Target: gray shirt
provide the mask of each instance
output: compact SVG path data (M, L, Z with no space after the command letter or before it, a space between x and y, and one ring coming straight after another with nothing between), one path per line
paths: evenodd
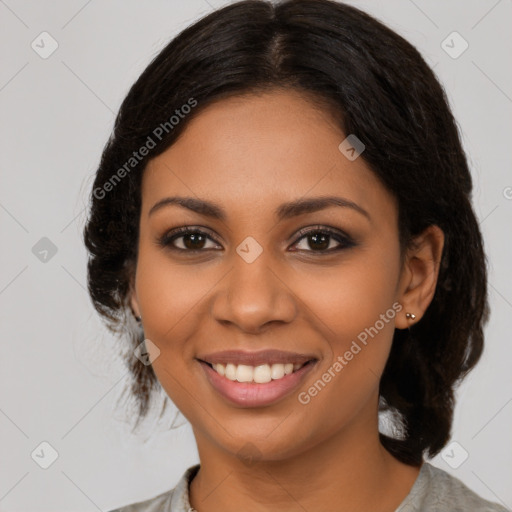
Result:
M395 512L509 512L510 510L498 504L485 500L472 491L461 481L448 473L424 461L416 480L409 493L398 507ZM188 468L174 488L148 500L122 507L110 512L194 512L189 501L189 484L201 466L197 464Z

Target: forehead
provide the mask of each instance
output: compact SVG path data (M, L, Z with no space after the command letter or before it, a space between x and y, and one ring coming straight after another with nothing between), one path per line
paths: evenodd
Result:
M144 174L142 192L143 211L148 212L153 204L166 195L183 195L207 198L224 205L234 213L247 213L254 209L265 209L299 197L337 194L356 202L364 208L394 208L394 200L361 157L351 162L339 151L339 145L346 137L336 120L336 115L319 107L302 94L292 90L282 90L223 99L208 106L189 122L179 139L163 153L149 162Z

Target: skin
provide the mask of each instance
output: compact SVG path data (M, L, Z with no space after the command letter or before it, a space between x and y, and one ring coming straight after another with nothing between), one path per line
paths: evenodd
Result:
M318 110L306 97L290 89L220 100L194 118L174 145L149 163L143 178L138 261L131 296L131 307L142 319L145 334L161 351L152 366L165 391L193 426L201 467L190 486L190 503L199 512L251 510L393 512L406 497L421 469L401 463L383 448L378 439L378 384L389 354L394 328L403 329L420 320L434 296L444 238L438 226L430 226L407 252L401 267L396 201L361 158L350 161L337 148L345 136L328 113ZM267 407L246 408L230 404L211 387L196 356L226 349L257 350L273 348L315 354L319 361L296 392ZM297 392L308 390L365 329L374 324L396 302L403 307L308 404L298 403ZM286 201L332 194L351 200L369 213L369 219L351 207L333 207L277 222L273 210ZM148 215L153 204L173 194L214 201L226 211L226 221L214 220L176 205L166 206ZM187 250L198 246L203 252L193 255L158 246L157 238L180 226L193 226L214 238L194 245L187 236L174 240L174 246ZM323 248L298 230L318 225L344 231L357 243L347 248L333 238ZM248 235L256 239L263 251L256 260L248 264L235 250ZM247 449L248 440L256 447L256 459L248 465L237 452ZM406 319L405 312L415 313L416 320ZM329 254L325 251L341 246L342 250Z

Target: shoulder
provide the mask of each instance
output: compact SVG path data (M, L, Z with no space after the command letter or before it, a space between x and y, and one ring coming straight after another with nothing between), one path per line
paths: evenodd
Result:
M395 512L442 512L446 511L455 512L464 512L470 510L474 512L509 512L506 508L499 504L485 500L465 485L462 481L443 470L428 463L424 462L419 475L409 494L400 506Z
M124 506L109 512L189 512L190 508L188 490L190 482L197 472L199 468L199 463L188 468L182 476L175 487L156 496L149 499Z
M150 512L171 511L170 505L175 489L174 488L157 496L144 501L135 503L110 511L111 512Z

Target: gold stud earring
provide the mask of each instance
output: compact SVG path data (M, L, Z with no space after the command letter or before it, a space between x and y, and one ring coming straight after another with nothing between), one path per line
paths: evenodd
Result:
M416 317L417 316L412 313L407 312L405 316L406 316L407 320L408 319L414 320Z

